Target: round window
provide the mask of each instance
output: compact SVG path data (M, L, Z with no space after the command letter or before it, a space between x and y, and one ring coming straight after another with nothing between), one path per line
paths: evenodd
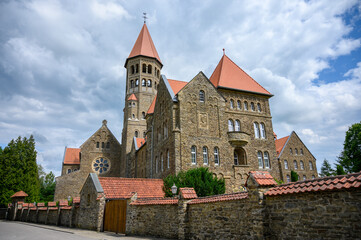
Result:
M93 161L93 166L92 164L93 171L97 172L98 174L102 174L108 172L110 168L110 161L102 157Z

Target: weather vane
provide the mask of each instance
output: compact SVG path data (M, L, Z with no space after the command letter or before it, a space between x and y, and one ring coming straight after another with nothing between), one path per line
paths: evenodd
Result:
M144 22L145 24L146 22L147 17L146 14L148 14L144 12L143 14Z

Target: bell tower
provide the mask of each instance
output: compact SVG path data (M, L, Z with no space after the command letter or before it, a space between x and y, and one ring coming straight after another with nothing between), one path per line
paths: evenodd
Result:
M122 148L121 171L121 177L128 177L129 168L127 155L131 151L132 143L134 137L145 138L146 126L145 116L153 100L156 95L161 73L162 64L145 22L142 28L130 54L126 60L124 67L126 68L126 88L124 112L124 116L122 136Z

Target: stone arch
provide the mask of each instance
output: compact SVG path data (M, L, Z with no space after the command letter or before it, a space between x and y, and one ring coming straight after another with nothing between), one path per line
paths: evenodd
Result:
M238 147L234 149L234 153L235 157L237 154L238 160L238 165L247 165L247 155L245 150L241 147Z

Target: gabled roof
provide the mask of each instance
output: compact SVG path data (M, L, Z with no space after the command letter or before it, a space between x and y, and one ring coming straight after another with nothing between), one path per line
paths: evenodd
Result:
M11 196L11 198L20 197L26 197L29 195L27 194L23 191L19 191L17 192Z
M184 187L186 188L180 188L179 190L180 194L183 198L184 199L191 199L198 198L198 197L194 189L195 188L188 188Z
M134 93L132 94L131 94L127 100L129 101L130 100L137 101L138 100Z
M168 79L169 84L172 89L174 94L177 94L188 82L181 81L177 80Z
M271 96L273 95L265 89L238 66L229 58L224 54L213 73L209 80L212 82L215 87L220 88L226 88L235 90L239 90L247 92L256 93Z
M134 140L135 150L138 150L145 142L145 138L138 138L134 137Z
M250 171L249 176L246 182L246 185L248 185L248 180L249 178L253 178L258 186L272 186L277 185L277 183L272 176L268 171Z
M80 153L81 149L79 148L66 148L65 151L64 157L63 164L80 164Z
M133 57L140 56L145 56L157 59L161 64L162 64L156 49L153 42L146 24L144 24L134 45L131 52L130 53L127 60Z
M287 136L279 139L277 139L275 141L275 143L277 155L279 158L281 151L282 153L282 150L286 144L287 140L288 142L289 136Z
M105 120L102 121L102 126L91 136L80 146L80 150L81 149L87 144L91 144L92 138L92 137L97 135L103 131L105 131L109 133L110 137L120 145L119 141L117 139L107 126L107 121Z
M155 105L156 101L157 95L156 95L153 100L147 112L147 114L153 114L154 112Z
M136 192L138 198L160 197L164 197L163 186L163 179L152 179L130 178L103 177L99 177L99 180L104 192L106 199L124 199L131 198Z
M343 189L360 188L361 186L361 172L345 175L317 178L312 180L308 180L289 183L280 185L276 187L272 188L264 194L270 196L276 195L280 195L298 193L310 192L331 191L339 190Z

